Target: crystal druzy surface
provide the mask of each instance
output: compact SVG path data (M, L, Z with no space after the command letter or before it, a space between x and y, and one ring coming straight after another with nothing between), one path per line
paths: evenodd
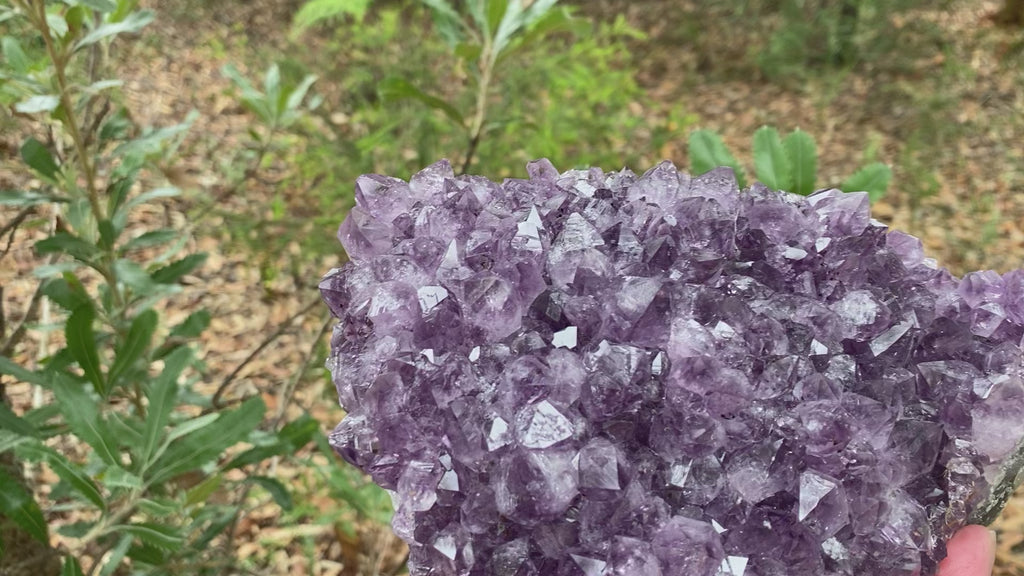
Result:
M925 258L919 240L870 220L867 194L826 190L804 198L756 185L741 192L728 168L691 178L666 162L642 175L593 169L559 173L545 160L529 164L530 179L497 183L475 176L455 177L447 161L430 166L407 182L374 174L357 180L355 205L338 233L351 261L325 276L320 290L339 322L334 332L329 366L347 415L330 437L336 451L394 494L394 531L410 545L412 575L591 576L917 575L933 573L951 533L969 521L991 521L1016 481L1024 424L1021 339L1024 334L1024 272L980 272L958 279Z

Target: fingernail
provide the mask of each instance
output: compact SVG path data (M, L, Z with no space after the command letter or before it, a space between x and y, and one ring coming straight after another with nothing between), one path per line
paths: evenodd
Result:
M995 530L990 529L988 530L993 547L993 548L996 546L997 542L997 534Z

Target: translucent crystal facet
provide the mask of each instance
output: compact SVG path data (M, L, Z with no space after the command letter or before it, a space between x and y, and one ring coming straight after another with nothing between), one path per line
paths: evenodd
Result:
M561 172L544 159L528 165L529 179L496 183L477 176L456 176L447 161L427 167L408 182L371 174L356 181L356 204L337 233L351 260L320 281L321 294L337 319L328 364L347 415L329 438L336 452L394 494L393 530L409 544L412 576L742 576L777 574L792 576L930 576L945 553L943 542L966 522L991 522L1024 470L1024 271L971 273L959 280L926 258L920 240L871 221L867 194L825 190L804 199L755 184L742 192L727 167L693 178L664 162L642 175L593 169Z

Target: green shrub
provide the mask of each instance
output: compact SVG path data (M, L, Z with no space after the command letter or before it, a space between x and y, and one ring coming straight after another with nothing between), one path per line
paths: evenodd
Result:
M33 322L31 307L45 297L60 307L64 344L37 360L14 361L26 330L0 334L0 375L38 388L49 402L18 415L4 396L0 405L0 455L49 468L61 480L41 503L21 480L20 465L0 473L0 518L10 519L22 532L48 548L52 524L71 510L78 521L60 526L64 574L115 574L128 564L135 574L213 574L232 564L232 556L214 546L241 514L250 486L262 490L284 507L289 506L288 490L275 479L253 473L265 458L294 453L318 432L318 424L308 417L262 431L265 406L258 396L227 408L195 387L200 366L195 341L210 322L210 313L200 309L173 325L161 319L160 306L181 290L182 279L203 265L205 254L183 252L192 235L188 230L140 225L140 208L176 197L177 189L144 185L174 153L189 123L155 130L136 127L118 103L120 81L110 79L106 56L115 40L137 33L154 18L131 0L89 0L49 3L42 0L15 0L3 15L15 33L1 38L4 51L2 100L19 112L23 129L52 134L46 143L29 136L21 147L21 158L41 184L33 189L2 191L0 203L20 211L4 229L13 234L29 214L53 212L57 225L36 243L38 288L25 322ZM212 494L230 489L244 497L219 501ZM234 468L248 471L240 481L225 473ZM68 448L85 449L85 457L74 457ZM247 451L233 450L240 442L252 445ZM19 550L8 549L6 558L16 559Z
M755 132L752 140L756 179L770 188L805 195L828 186L819 182L817 176L817 154L813 137L797 128L783 139L774 127L764 126ZM691 170L696 174L701 174L720 166L733 168L740 188L747 186L743 167L727 148L719 135L709 130L697 130L692 133L689 140L689 151ZM841 183L838 188L848 192L866 191L872 201L877 201L884 195L892 176L892 171L886 164L871 161Z

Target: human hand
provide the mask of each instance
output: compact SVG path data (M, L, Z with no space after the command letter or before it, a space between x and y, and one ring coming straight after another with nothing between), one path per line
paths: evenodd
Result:
M962 528L947 544L947 556L940 564L937 576L991 576L995 557L995 534L982 526L972 525Z

